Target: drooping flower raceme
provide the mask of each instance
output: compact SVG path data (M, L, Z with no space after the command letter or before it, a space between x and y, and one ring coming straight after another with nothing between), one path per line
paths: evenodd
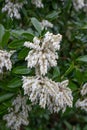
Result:
M56 51L60 49L60 42L62 39L62 35L58 34L57 35L53 35L52 33L47 32L44 37L45 38L40 39L36 37L34 37L33 42L34 43L29 42L25 42L24 45L25 46L28 48L32 48L31 49L28 54L28 55L25 60L29 63L28 64L27 66L31 68L34 67L38 66L37 67L39 68L40 72L41 75L45 75L47 72L48 67L52 67L57 65L57 61L56 60L58 59L58 55Z
M78 108L78 107L82 108L80 109L83 110L87 112L87 98L86 98L83 100L78 99L76 103L76 107Z
M87 113L87 98L85 97L81 100L82 99L79 99L77 100L76 105L77 109L79 106L83 111L84 109ZM87 94L87 83L85 83L82 88L81 93L82 96L85 96Z
M21 125L28 125L29 124L28 117L28 113L31 109L31 107L25 103L27 103L27 97L25 96L22 97L21 95L17 95L19 96L17 97L16 98L12 103L12 108L9 108L8 110L8 114L4 115L3 119L7 121L7 127L11 128L11 130L19 130Z
M23 6L23 2L15 2L15 3L10 0L5 0L5 6L2 8L2 12L6 12L7 11L8 12L8 16L12 17L11 18L15 17L16 19L20 19L21 17L20 13L19 12L19 11L22 7Z
M42 20L42 22L40 22L42 29L42 31L45 27L46 30L49 26L49 28L53 28L53 24L47 20Z
M87 83L85 83L82 88L81 93L82 97L83 96L87 94Z
M30 97L29 98L33 104L35 104L39 103L39 104L42 108L46 108L50 110L50 112L58 112L59 110L63 110L63 112L65 111L67 106L72 107L72 101L73 99L71 90L67 87L68 83L68 80L62 81L64 82L59 82L57 83L46 77L43 77L36 76L32 77L23 77L23 84L22 88L24 89L24 94L26 94Z
M76 11L78 11L78 10L83 8L85 5L84 0L73 0L73 4Z
M5 69L10 71L12 67L12 63L10 59L11 55L15 52L14 51L6 52L8 51L0 50L0 73L3 73L4 67Z
M87 0L85 0L84 5L84 12L86 12L87 14Z
M31 0L32 4L33 4L38 8L43 8L44 6L42 2L42 0Z

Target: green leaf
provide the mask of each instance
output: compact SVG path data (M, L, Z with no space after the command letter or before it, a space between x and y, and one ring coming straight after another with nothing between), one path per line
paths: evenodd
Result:
M35 18L31 18L31 21L33 25L38 32L40 35L42 30L41 27L40 22Z
M87 55L85 55L80 57L76 60L78 61L85 62L87 62Z
M87 29L87 24L85 25L84 25L79 29Z
M1 103L0 108L0 116L3 115L5 115L3 114L7 111L7 107L4 107ZM0 125L0 127L1 127L1 126ZM1 130L1 129L0 128L0 130ZM3 129L2 128L2 130L3 130Z
M71 73L74 68L74 63L72 63L68 69L66 71L62 77L63 79L63 77L69 75L67 74Z
M0 44L2 42L2 38L5 32L4 26L0 24Z
M87 71L85 71L84 76L87 77Z
M5 47L7 44L9 40L10 34L10 32L9 31L6 31L2 39L2 47Z
M4 84L4 80L2 83L0 80L0 89L5 91L12 92L14 90L12 89L7 87L7 83L5 82Z
M26 33L33 35L32 33L33 33L30 27L29 29L25 30L21 29L17 30L18 29L14 30L11 30L11 36L12 36L16 38L22 37L20 36Z
M64 123L69 130L72 130L72 126L69 122L65 121L64 122Z
M20 37L25 31L22 29L18 30L11 30L11 36L15 37L16 38Z
M24 66L19 66L17 67L12 70L13 73L18 74L23 74L21 75L25 74L29 74L31 71L31 69L27 68Z
M58 18L58 12L54 11L53 12L47 15L46 18L52 20Z
M55 1L52 1L52 6L55 11L58 7L58 6Z
M71 81L69 81L69 88L74 91L77 90L78 86L74 83Z
M53 79L56 78L58 78L59 74L60 76L60 71L58 66L54 68L53 75Z
M28 11L27 13L26 8L23 7L22 10L23 15L25 16L28 21L29 16L28 18Z
M21 86L22 84L22 82L20 78L16 78L12 79L8 84L7 87L10 88L16 88Z
M72 5L72 0L68 0L65 4L65 11L69 13L70 9Z
M24 48L19 52L18 57L20 59L24 59L27 55L29 51L29 49L28 48Z
M34 37L34 35L29 33L23 33L22 36L25 36L23 37L30 41L32 41Z
M77 68L76 67L75 73L75 77L73 78L77 78L75 80L81 84L83 82L84 76L81 74L83 73L81 69Z
M9 43L8 47L12 49L18 49L22 47L23 47L25 40L14 40L16 41L11 41L13 42Z
M86 125L83 130L87 130L87 125Z
M5 94L0 94L0 103L11 98L11 96L12 98L14 94L12 93L9 93Z

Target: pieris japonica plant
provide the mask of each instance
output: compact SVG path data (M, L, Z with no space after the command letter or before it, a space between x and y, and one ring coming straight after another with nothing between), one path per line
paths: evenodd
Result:
M25 59L28 63L27 67L35 67L35 70L36 76L30 77L23 77L23 82L24 94L27 94L32 103L35 104L39 102L39 104L42 108L46 108L46 106L52 112L57 112L62 109L64 111L65 111L67 106L73 107L72 106L72 101L73 99L71 90L67 87L68 83L68 80L63 81L61 82L57 82L57 83L46 77L45 76L47 72L48 68L52 66L53 67L57 65L57 63L58 55L56 51L60 49L60 43L62 39L62 37L60 34L54 35L51 33L47 32L44 37L39 39L40 38L34 37L32 44L31 42L25 42L24 45L25 46L32 49L28 52L28 56Z
M62 130L87 130L87 1L85 0L49 0L1 0L0 3L0 67L0 130L44 130L42 129L49 130L57 129Z

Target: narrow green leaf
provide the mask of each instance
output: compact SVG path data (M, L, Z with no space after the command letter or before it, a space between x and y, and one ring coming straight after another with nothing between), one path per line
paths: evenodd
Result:
M2 38L5 32L4 26L1 24L0 25L0 44L2 42Z
M72 0L68 0L65 4L65 11L69 13L70 9L72 5Z
M78 61L85 62L87 62L87 55L85 55L80 57L76 60Z
M12 93L8 93L6 94L1 94L0 97L0 103L11 98L14 94Z
M31 18L31 21L33 25L38 32L40 35L42 30L41 27L40 22L35 18Z
M10 32L9 31L6 31L2 39L2 47L5 47L7 44L9 40L10 34Z
M74 83L71 81L69 81L69 88L74 91L77 90L78 86Z
M16 78L12 79L8 84L7 87L10 88L16 88L21 86L22 84L22 82L20 78Z
M26 33L33 35L32 33L33 33L30 27L28 30L18 29L20 30L15 29L17 30L11 30L11 36L15 37L16 38L22 37L20 36Z
M72 63L68 69L66 71L62 77L62 78L70 73L71 73L74 68L74 63Z
M84 77L82 74L83 73L82 70L76 67L75 70L75 76L74 79L75 77L78 83L79 81L80 85L83 81Z
M23 74L21 75L25 74L29 74L31 71L32 70L23 66L19 66L15 68L12 70L13 73L18 74Z
M47 15L46 18L52 20L58 18L58 12L54 11L53 12Z
M79 29L87 29L87 24L85 25L84 25Z
M53 79L56 78L58 78L59 74L60 76L60 71L58 66L54 68L53 75Z
M72 130L72 126L69 122L65 121L64 122L64 123L69 130Z
M24 48L19 52L18 57L20 59L24 59L27 55L29 51L29 49L28 48Z
M7 111L7 107L6 107L1 104L0 107L0 115L1 115Z
M6 81L4 84L4 82L0 82L0 89L5 91L12 92L14 90L12 89L7 87Z
M23 47L25 40L14 40L16 41L11 41L13 42L9 43L8 47L12 49L18 49L22 47Z
M33 34L27 33L23 33L22 36L24 36L27 40L32 41L34 37Z
M16 38L20 37L25 31L22 29L18 30L11 30L11 36L15 37Z

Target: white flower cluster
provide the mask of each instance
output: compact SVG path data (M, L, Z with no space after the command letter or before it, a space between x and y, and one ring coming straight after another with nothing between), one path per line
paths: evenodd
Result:
M84 12L86 12L87 14L87 0L85 0L84 5Z
M23 6L23 2L15 2L15 3L10 0L5 0L5 6L2 8L2 12L6 12L7 11L8 12L8 16L12 17L11 18L15 17L16 19L20 19L21 17L20 13L19 12L19 11L22 7Z
M84 100L79 99L77 100L76 105L77 109L79 106L81 109L86 111L87 113L87 98L82 99ZM82 88L81 93L82 96L85 96L87 93L87 83L85 83Z
M29 96L30 101L31 99L32 104L39 104L42 108L46 108L50 110L50 112L57 112L61 110L64 112L65 111L67 106L70 107L72 107L72 103L73 99L71 90L67 87L68 83L68 80L67 80L60 82L55 82L50 79L48 79L45 75L47 72L48 67L56 66L57 64L58 55L56 51L60 49L60 43L62 39L62 35L59 34L55 35L51 34L53 33L47 32L43 38L40 38L34 37L33 42L26 42L25 41L24 46L31 49L29 52L28 56L24 59L28 61L28 65L27 66L31 68L35 66L36 76L31 77L27 77L23 76L23 84L22 88L24 89L24 94Z
M24 45L25 46L28 48L30 48L33 50L30 50L28 55L25 60L29 63L28 64L27 66L31 68L34 67L38 66L39 70L40 68L40 73L41 75L45 75L47 72L48 67L52 67L57 65L57 63L56 59L58 59L58 55L56 51L60 49L60 42L62 39L62 35L58 34L56 35L52 35L54 34L48 32L44 35L46 36L42 39L40 39L36 37L34 37L33 42L34 43L29 42L25 42Z
M68 83L68 80L62 81L64 82L59 82L57 83L46 77L42 78L44 77L35 76L37 77L23 77L23 86L22 86L24 90L24 94L26 94L30 97L29 98L33 104L35 104L39 103L39 104L42 108L46 108L47 107L50 111L51 112L58 112L59 110L63 110L63 112L65 111L67 106L72 107L72 101L73 99L71 90L67 87Z
M84 0L73 0L73 4L76 11L78 11L78 10L83 8L85 5Z
M87 94L87 83L85 83L82 88L81 93L82 97L83 96Z
M12 106L13 107L8 110L9 112L9 114L4 115L3 119L7 121L7 127L11 128L11 130L19 130L21 125L28 125L29 124L28 117L28 113L31 109L29 105L26 104L27 100L27 97L26 96L22 97L20 96L22 95L18 95L18 97L15 97L17 98L13 101Z
M44 6L42 2L42 0L31 0L32 4L33 4L38 8L43 8Z
M77 109L79 107L83 110L87 112L87 98L81 101L80 99L77 100L76 105Z
M42 20L42 22L40 22L42 29L42 31L45 27L46 30L49 26L49 28L53 28L53 24L47 20Z
M12 63L10 59L11 55L15 52L14 51L6 52L8 51L0 50L0 73L4 73L3 72L4 67L5 69L10 71L12 67Z

